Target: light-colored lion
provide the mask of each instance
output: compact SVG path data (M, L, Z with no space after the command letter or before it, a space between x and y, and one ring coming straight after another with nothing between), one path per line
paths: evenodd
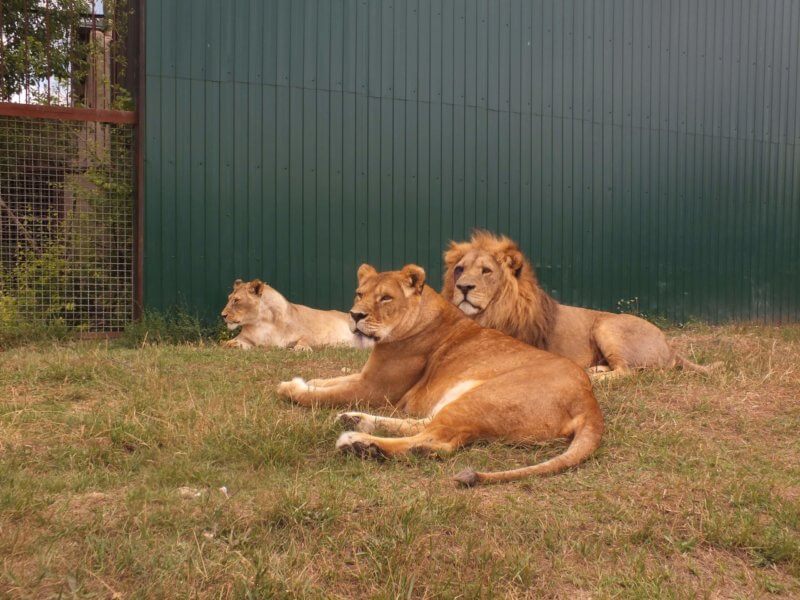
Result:
M224 343L225 346L245 349L260 346L291 347L296 350L309 350L313 347L332 345L345 345L358 348L371 347L372 342L350 331L348 314L333 310L323 311L291 303L275 289L259 280L245 282L236 279L226 305L221 314L230 330L241 327L241 332L235 338Z
M571 359L599 379L623 375L635 369L678 366L706 373L715 365L709 367L698 365L684 358L671 349L663 332L650 322L632 315L611 313L559 304L540 287L530 263L511 239L480 231L474 233L470 241L462 243L451 242L449 249L444 253L445 271L442 295L482 326L499 330L537 347Z
M584 461L600 444L604 421L586 374L573 362L533 347L497 331L480 327L424 283L425 271L416 265L408 265L400 271L377 273L370 265L362 265L358 272L359 283L351 316L351 328L377 342L363 370L359 374L331 379L305 381L299 378L279 384L278 393L302 405L337 407L362 402L369 406L392 406L415 418L390 418L355 412L342 413L339 420L357 430L341 434L336 447L363 456L392 456L410 453L448 452L477 440L502 440L518 444L561 437L573 437L566 452L541 464L502 472L478 473L468 469L455 477L461 485L515 480L531 475L555 473ZM401 437L380 437L372 434L378 430Z

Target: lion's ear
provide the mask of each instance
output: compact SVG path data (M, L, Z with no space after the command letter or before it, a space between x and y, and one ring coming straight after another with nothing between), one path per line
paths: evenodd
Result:
M238 288L244 283L242 279L236 279L233 284L233 288L234 290Z
M420 294L423 289L425 281L425 272L423 268L414 264L409 264L402 268L401 273L406 279L407 284L415 293Z
M373 276L377 275L377 270L369 264L363 263L359 268L357 272L357 277L360 285L364 280Z
M521 273L524 262L524 256L516 247L512 247L504 252L503 261L511 270L514 274L515 277L519 277Z
M260 279L256 279L248 283L251 292L256 295L260 296L265 286L265 285Z
M455 242L451 240L447 249L443 254L445 265L448 270L459 262L465 256L469 244Z

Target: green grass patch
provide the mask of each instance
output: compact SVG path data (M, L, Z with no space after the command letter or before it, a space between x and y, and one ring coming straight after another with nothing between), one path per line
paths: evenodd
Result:
M189 318L159 319L124 341L37 344L3 352L0 373L0 596L315 598L455 598L531 597L654 598L799 596L800 587L800 370L800 328L690 326L671 333L673 344L685 355L726 362L712 377L678 371L645 373L595 388L608 424L602 448L579 468L551 477L502 486L457 490L449 477L463 468L500 469L534 463L559 453L566 446L560 441L533 447L479 444L446 457L371 462L335 453L335 411L302 409L275 397L275 384L294 375L329 377L362 366L367 353L334 348L307 355L285 350L230 351L209 343L214 337Z
M224 324L220 321L208 322L181 307L175 307L165 311L145 310L140 319L129 324L125 329L120 339L120 343L128 347L136 347L147 344L217 343L230 337Z

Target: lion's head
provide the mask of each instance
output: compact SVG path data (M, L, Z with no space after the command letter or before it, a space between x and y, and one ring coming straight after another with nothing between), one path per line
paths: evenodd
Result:
M451 242L444 254L445 269L442 296L484 327L491 327L540 347L546 347L546 338L554 322L555 301L540 288L535 274L530 264L514 241L505 236L499 236L483 231L475 231L468 242Z
M527 265L523 255L515 243L505 236L498 237L486 232L475 232L470 241L462 243L452 242L444 255L446 270L442 294L446 299L456 305L466 314L473 317L487 310L497 298L509 292L513 293Z
M417 265L406 265L402 270L378 273L372 266L363 263L358 271L358 284L354 304L350 312L352 331L373 340L377 343L402 339L408 335L417 320L421 296L425 280L425 271Z
M237 279L233 285L233 291L229 294L227 303L221 314L226 323L229 330L233 330L240 326L258 321L262 314L261 305L262 295L267 286L258 279L247 282Z

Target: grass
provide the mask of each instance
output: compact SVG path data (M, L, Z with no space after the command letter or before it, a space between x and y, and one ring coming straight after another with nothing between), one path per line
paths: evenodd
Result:
M646 373L596 389L609 426L602 448L583 466L557 476L510 485L457 490L448 477L466 466L491 469L530 464L562 451L562 441L531 449L481 444L441 460L412 459L379 463L338 455L332 447L339 432L330 410L309 411L278 400L272 391L278 381L294 376L333 376L362 365L365 353L331 349L306 356L287 351L228 351L206 344L127 347L120 343L78 342L31 345L0 353L0 597L73 597L402 598L574 597L581 598L798 597L800 583L800 327L694 326L670 333L677 348L701 361L723 360L726 366L710 377L676 371Z
M130 323L121 331L114 333L119 345L127 347L137 347L147 344L205 344L218 342L230 339L233 334L227 329L221 320L208 321L180 306L167 311L145 310L139 319ZM0 293L0 352L35 343L52 342L56 341L65 342L81 339L81 331L68 327L60 318L47 321L32 321L21 316L14 300Z

